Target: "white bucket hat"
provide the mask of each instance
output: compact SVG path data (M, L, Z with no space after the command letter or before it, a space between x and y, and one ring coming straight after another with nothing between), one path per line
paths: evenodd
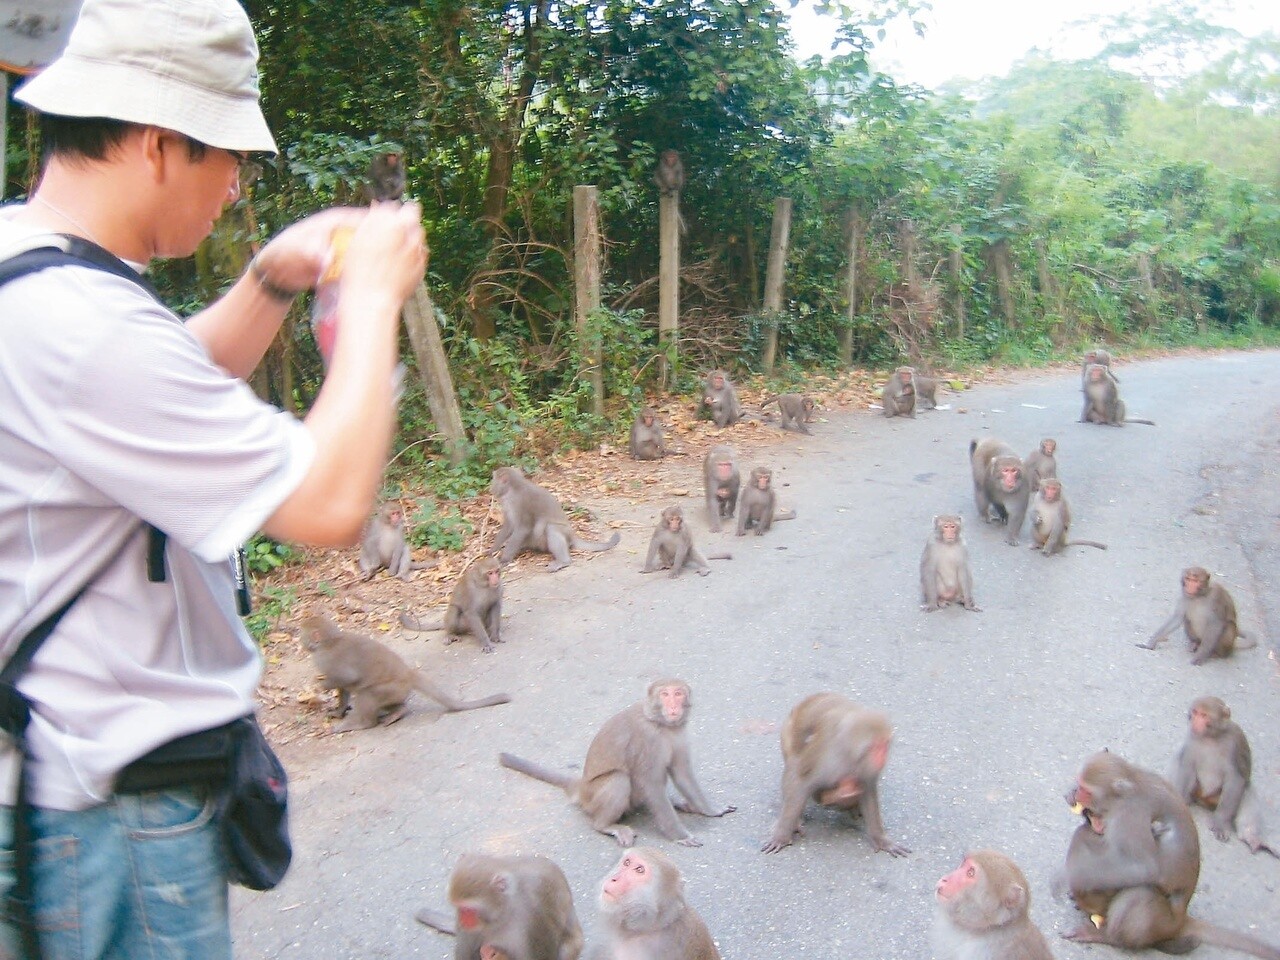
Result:
M247 14L236 0L85 0L64 52L16 92L14 98L44 113L73 117L100 117L171 129L212 147L247 152L279 152L260 109L257 76L258 49Z

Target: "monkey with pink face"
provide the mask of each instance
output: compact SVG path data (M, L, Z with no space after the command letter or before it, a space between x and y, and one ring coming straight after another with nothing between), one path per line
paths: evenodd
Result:
M607 943L588 953L588 960L720 960L720 955L705 923L700 916L685 900L683 877L674 862L658 849L637 846L624 852L618 864L602 883L599 901L600 916L606 930Z

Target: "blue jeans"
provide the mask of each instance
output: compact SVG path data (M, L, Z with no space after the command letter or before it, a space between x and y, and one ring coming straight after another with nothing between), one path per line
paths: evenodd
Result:
M37 922L45 960L231 960L226 873L216 825L212 820L213 802L204 790L182 788L116 796L105 805L74 812L35 808L32 815L36 847L34 877ZM13 881L12 808L0 806L0 895L8 893ZM19 934L6 916L0 914L0 960L19 956Z

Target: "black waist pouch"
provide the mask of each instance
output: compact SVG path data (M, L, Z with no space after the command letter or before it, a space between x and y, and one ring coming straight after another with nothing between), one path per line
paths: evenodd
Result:
M286 874L292 855L288 824L286 772L262 733L255 717L251 715L214 729L191 734L163 744L121 770L115 788L117 793L134 793L184 786L207 786L216 796L215 817L218 823L230 881L253 890L269 890L276 886Z

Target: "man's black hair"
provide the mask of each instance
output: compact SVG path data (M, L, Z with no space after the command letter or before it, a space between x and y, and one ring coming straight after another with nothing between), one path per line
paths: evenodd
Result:
M140 124L109 118L95 118L70 117L51 114L41 114L39 123L43 158L46 162L53 154L72 159L102 160L134 130L141 128ZM199 161L204 157L207 147L198 141L184 136L190 160Z

